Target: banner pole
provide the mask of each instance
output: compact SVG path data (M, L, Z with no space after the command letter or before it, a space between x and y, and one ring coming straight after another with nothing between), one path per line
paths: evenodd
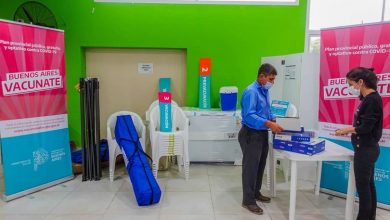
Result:
M86 133L85 128L85 85L85 81L82 77L79 82L80 88L80 102L81 126L81 134L82 154L82 181L86 181L86 174L87 168L86 170L87 158L86 144L85 133Z
M102 175L101 167L100 154L100 112L99 93L99 82L97 78L95 79L96 95L95 99L96 101L96 130L97 128L96 134L97 152L97 171L98 169L97 176L97 180L101 180L100 179Z

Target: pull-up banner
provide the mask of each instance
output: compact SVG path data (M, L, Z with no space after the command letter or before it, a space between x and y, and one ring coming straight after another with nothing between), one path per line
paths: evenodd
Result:
M170 92L159 92L158 94L159 98L160 116L160 131L165 132L172 132L172 96Z
M171 78L160 78L159 81L159 92L171 92Z
M66 100L64 45L64 32L60 30L50 29L8 21L0 20L0 126L0 130L5 188L4 200L10 200L73 178L70 154Z
M320 66L320 93L319 116L320 132L321 136L329 139L347 148L352 149L350 137L335 137L335 129L352 126L354 114L360 101L357 97L348 92L348 83L346 79L346 75L351 68L360 67L374 68L378 78L378 92L381 94L383 102L384 120L383 135L380 141L380 156L376 164L375 177L378 201L383 206L390 207L390 195L389 191L390 183L390 163L388 163L390 156L390 48L390 23L375 23L377 24L353 26L322 30L321 35ZM341 193L345 193L347 188L348 168L350 163L336 162L324 162L321 183L321 187L328 190Z
M211 59L209 58L202 58L200 59L199 74L199 108L204 109L210 109L211 107L211 103L210 96L211 90L210 86L211 82L210 76L211 72Z

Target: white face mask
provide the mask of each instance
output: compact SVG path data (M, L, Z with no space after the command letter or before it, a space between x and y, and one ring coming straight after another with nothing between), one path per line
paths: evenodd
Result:
M267 90L270 90L268 89L272 88L273 84L269 82L267 82L264 86L263 84L263 88Z
M359 89L355 89L353 86L349 86L351 87L348 87L349 94L350 93L354 95L359 96L360 94L360 90Z

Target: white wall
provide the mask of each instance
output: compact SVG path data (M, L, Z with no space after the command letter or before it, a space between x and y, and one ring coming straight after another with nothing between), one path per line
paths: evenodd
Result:
M298 111L298 116L300 116L300 105L301 101L300 100L301 78L302 70L301 72L302 58L302 54L293 54L285 56L285 63L283 71L284 78L283 93L283 99L295 105Z
M280 56L268 57L262 58L262 63L270 63L277 69L278 73L277 79L274 86L270 91L271 100L275 99L288 101L296 106L298 110L298 114L301 120L302 125L308 130L318 130L319 86L319 54L308 54L295 54ZM298 175L299 179L308 180L314 183L316 179L316 168L317 164L314 162L298 163ZM286 76L287 70L295 72L295 77Z
M283 94L284 78L283 74L284 64L282 64L283 59L284 61L284 56L276 56L272 57L264 57L261 62L262 64L267 63L268 63L274 66L277 71L278 74L275 80L274 86L269 91L271 100L283 100Z
M143 118L147 109L158 97L159 83L159 79L163 77L168 77L172 79L171 85L172 97L181 107L184 104L186 91L186 51L173 49L132 49L102 48L90 48L86 50L86 68L88 77L95 77L99 78L100 94L100 117L101 121L100 125L101 137L106 137L106 122L108 118L112 113L123 110L135 112ZM153 72L145 74L138 69L140 63L153 63Z
M302 60L302 54L293 54L289 55L269 57L265 57L262 59L262 63L269 63L273 65L276 69L278 73L273 87L270 91L270 96L271 100L281 100L288 101L296 106L299 113L300 105L301 70ZM294 73L294 77L290 75L290 73Z
M319 54L308 53L303 55L302 64L302 75L300 99L300 116L302 125L307 129L314 130L319 130L318 123L319 99L319 79L320 81L319 72L320 68L319 59L320 59Z
M298 114L301 120L303 126L307 129L314 130L318 130L318 117L319 95L319 54L305 53L307 54L295 54L269 57L265 57L262 59L262 63L269 63L273 65L278 72L274 87L270 91L271 100L281 100L288 101L296 106L298 110ZM295 72L295 77L287 76L286 72Z

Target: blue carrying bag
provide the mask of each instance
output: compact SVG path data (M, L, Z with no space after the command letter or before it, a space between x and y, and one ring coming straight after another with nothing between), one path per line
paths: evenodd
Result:
M115 130L115 136L116 140L122 151L124 157L125 163L133 188L137 202L139 206L145 206L157 203L159 202L161 195L161 191L159 186L153 174L147 159L148 155L144 153L135 127L132 119L130 115L124 115L119 117L118 115Z
M103 161L108 161L109 159L108 144L106 139L102 139L101 141L100 139L100 160ZM81 164L82 162L82 149L77 149L79 150L72 151L71 154L72 162L74 163Z

